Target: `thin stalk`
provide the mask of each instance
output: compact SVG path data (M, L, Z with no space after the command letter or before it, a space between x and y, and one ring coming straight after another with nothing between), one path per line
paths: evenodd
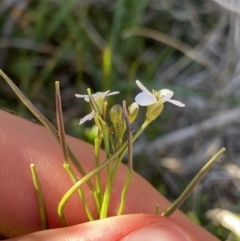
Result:
M130 123L126 107L126 101L123 101L123 113L125 121L128 134L128 166L129 170L133 171L133 165L132 154L133 156L132 149L133 139Z
M95 204L97 209L98 215L98 217L100 217L101 203L100 195L98 191L94 191L93 196L94 196Z
M126 197L129 186L130 185L133 174L134 173L133 170L129 169L128 168L127 176L123 189L121 195L121 200L117 214L119 216L120 214L121 216L123 212L125 207L126 201Z
M83 190L80 187L78 190L79 195L84 207L89 220L90 221L94 221L94 218L88 206ZM64 165L63 164L65 170L66 170L74 184L78 181L78 180L70 165L70 164L65 162ZM67 220L61 220L61 223L67 223ZM60 219L62 218L60 217L59 217Z
M226 149L225 148L221 148L203 167L200 170L189 184L182 193L170 206L170 207L165 210L161 215L162 216L170 216L174 211L180 207L180 206L186 199L190 194L195 187L200 181L202 178L208 171L218 158L220 156L224 153Z
M87 91L89 98L90 101L89 101L92 107L95 111L96 112L100 115L100 112L97 104L91 94L91 89L89 88L88 87Z
M38 203L40 216L42 230L44 230L48 229L48 222L47 218L46 207L44 199L44 197L41 186L37 173L36 169L34 165L35 164L31 164L30 166L32 175L32 178L36 193Z
M121 194L121 200L117 215L121 215L123 213L125 206L126 201L126 197L129 186L131 182L132 176L134 172L133 171L132 151L132 142L133 144L132 137L132 133L128 116L126 108L126 101L123 101L123 110L124 118L125 120L128 133L128 171L126 180Z
M48 119L33 105L21 91L5 73L0 69L0 74L7 83L18 97L23 103L34 115L49 131L57 141L58 142L60 143L58 132L56 129ZM82 176L86 176L86 172L85 170L74 154L68 146L67 147L68 154L70 159L77 169ZM87 184L91 190L94 190L94 187L90 179L87 183Z
M118 167L121 162L121 161L126 153L127 149L126 147L120 154L118 158L118 161L114 162L114 166L112 168L112 183L114 179L117 171L118 169ZM134 142L138 137L146 128L151 122L150 122L146 120L145 120L141 127L138 130L133 136L132 141L133 144Z
M98 213L100 214L100 207L102 203L103 194L102 191L101 181L100 177L100 173L97 173L96 176L96 185L97 203L96 201ZM94 144L95 163L95 167L97 168L100 164L100 148L102 140L102 139L99 133L98 135L95 139L94 142L95 146Z
M100 214L100 219L106 218L108 214L109 205L111 196L112 183L111 180L111 169L109 165L111 164L107 165L107 178L105 192L104 192L102 204Z
M112 184L111 179L111 169L110 165L111 164L107 165L107 176L106 187L104 193L103 198L100 215L100 219L105 218L107 217L109 205L110 201ZM110 154L110 149L108 133L108 128L105 126L103 126L103 136L104 144L106 155L106 159L109 158Z
M60 91L60 85L58 81L56 81L55 84L55 93L56 111L57 123L59 136L60 144L62 148L62 150L64 157L64 161L65 163L69 163L68 160L67 143L66 145L65 133L63 117L62 110L61 98Z
M107 105L108 105L107 101L104 101L103 106L102 117L104 121L106 119L107 111Z

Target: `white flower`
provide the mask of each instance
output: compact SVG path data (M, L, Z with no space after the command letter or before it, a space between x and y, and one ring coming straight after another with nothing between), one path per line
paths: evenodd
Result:
M80 125L87 121L88 120L90 120L94 118L95 112L93 109L92 112L84 117L80 119L79 125Z
M144 86L142 84L139 80L136 80L136 82L137 86L144 92L139 93L135 98L135 101L141 106L149 106L154 104L160 101L163 103L166 102L171 102L171 103L180 107L184 107L186 105L181 102L176 100L173 100L171 99L174 93L174 92L168 89L164 89L157 91L153 90L153 93L152 93Z
M100 111L102 111L103 104L107 96L115 95L119 93L118 91L110 92L110 90L109 90L105 92L98 92L94 94L92 94L92 96L98 106ZM90 114L87 115L81 119L80 120L79 124L81 125L82 124L88 120L89 120L93 119L95 114L95 110L93 109ZM88 95L75 94L76 97L79 98L84 98L85 101L88 102L90 101L90 99Z
M106 95L107 96L115 95L119 93L118 91L110 92L110 90L109 90L105 92L98 92L94 94L92 94L92 96L97 103L99 99L105 99ZM76 97L79 98L85 98L83 99L87 102L91 101L90 100L88 95L75 94Z

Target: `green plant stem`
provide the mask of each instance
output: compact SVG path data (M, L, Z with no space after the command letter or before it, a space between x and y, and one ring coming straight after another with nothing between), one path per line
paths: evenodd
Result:
M96 200L96 204L99 215L100 215L100 211L102 203L103 196L101 183L100 174L101 173L97 173L96 176L96 198L98 198L94 200ZM94 142L95 146L94 144L95 161L95 163L96 169L100 164L100 148L102 140L100 134L95 138Z
M65 137L65 133L63 117L62 110L61 98L60 91L60 85L58 81L56 81L55 84L55 94L56 110L57 122L59 138L61 147L62 147L62 151L64 156L64 162L67 163L68 163L68 157L67 146Z
M94 219L94 218L88 206L83 190L80 188L79 187L78 191L80 198L81 199L87 215L89 220L89 221L93 221ZM74 184L78 181L78 180L69 163L64 163L64 165L63 165L65 170L66 170ZM65 219L66 220L61 220L61 223L63 224L67 224L67 220ZM59 218L61 219L61 217Z
M109 165L111 164L107 165L107 178L105 191L103 196L103 200L100 213L100 219L106 218L108 214L108 210L111 196L111 192L112 186L111 178L108 177L111 177L111 169Z
M126 101L123 101L123 112L125 120L128 133L128 171L126 180L121 194L121 200L117 215L121 215L123 213L125 206L126 201L126 197L129 186L131 182L132 176L134 172L133 170L132 151L132 143L133 145L132 136L132 132L130 126L130 124L126 108Z
M128 167L131 172L133 169L133 165L132 154L133 156L132 149L133 139L130 123L126 107L126 101L123 101L123 113L126 125L126 126L128 133Z
M133 170L129 169L127 173L127 177L122 191L121 196L121 200L117 214L118 215L122 215L123 212L125 207L126 201L126 197L129 186L130 185L133 174L134 173Z
M0 74L10 87L23 103L34 115L49 131L58 142L60 143L58 132L56 129L46 117L33 105L21 91L5 73L0 69ZM74 154L68 146L67 145L67 149L69 157L81 175L83 176L87 175L85 170ZM90 179L87 183L87 184L92 191L94 190L94 187Z
M200 170L189 184L178 198L171 204L169 208L163 212L161 216L170 216L174 211L180 207L180 206L186 199L190 194L195 187L215 162L220 155L226 150L225 148L221 148L203 167Z
M106 101L104 101L103 105L102 116L103 120L105 120L107 115L107 108L108 102Z
M89 97L90 103L92 107L95 111L100 117L100 111L97 104L91 94L91 89L89 88L88 87L87 92Z
M121 161L125 155L127 150L127 148L125 148L119 156L117 161L113 163L115 164L113 165L112 170L112 183L114 179L117 171L118 169L118 167L121 162ZM133 143L146 128L151 122L150 122L146 120L144 122L138 131L133 135L132 142Z
M41 227L43 231L44 230L48 229L48 224L46 211L46 207L44 199L44 197L41 186L37 173L36 169L33 163L32 165L31 163L30 167L32 175L32 178L36 193L39 209L41 223Z
M100 219L105 218L107 217L108 211L111 195L112 182L111 181L111 171L110 162L108 166L107 164L107 177L106 186L103 197L103 200L100 213ZM105 126L103 126L103 136L104 144L106 155L106 159L109 158L110 154L110 149L108 132L108 128Z

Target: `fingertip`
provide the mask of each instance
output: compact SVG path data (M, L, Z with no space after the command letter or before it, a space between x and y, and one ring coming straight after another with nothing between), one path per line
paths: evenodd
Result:
M184 231L182 228L175 224L169 224L167 225L162 223L158 223L158 224L149 225L139 229L126 236L122 239L119 241L137 241L135 240L142 241L147 241L145 240L152 241L157 241L161 240L170 241L196 241L196 237L195 239L192 234L191 234L185 229Z

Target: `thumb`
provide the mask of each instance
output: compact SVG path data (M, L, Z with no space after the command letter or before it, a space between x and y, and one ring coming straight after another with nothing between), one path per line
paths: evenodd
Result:
M48 230L29 234L21 237L15 238L9 240L16 241L24 240L59 241L75 241L79 240L90 241L137 241L156 241L160 240L169 241L199 241L188 229L170 218L153 215L135 214L130 215L126 215L108 218L64 228Z

